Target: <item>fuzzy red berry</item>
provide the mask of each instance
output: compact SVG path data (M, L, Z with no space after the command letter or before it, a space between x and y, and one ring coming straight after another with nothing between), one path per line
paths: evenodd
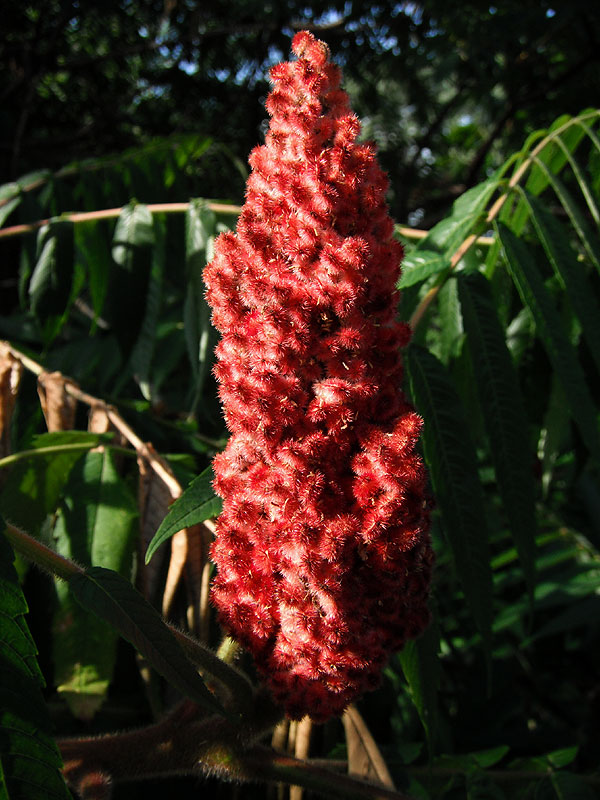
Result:
M221 333L215 372L231 439L214 461L215 489L224 500L212 554L219 570L211 593L223 626L250 651L275 696L293 719L308 714L317 722L339 713L361 693L375 687L389 654L423 631L429 620L427 601L432 561L423 464L415 450L422 422L401 391L402 368L400 350L409 340L408 326L395 320L402 248L395 240L385 200L387 181L376 160L374 146L356 141L361 128L340 85L340 70L330 62L327 46L305 31L293 37L295 61L278 65L270 72L274 87L266 103L271 119L265 144L252 151L246 198L235 232L217 238L214 257L204 274L214 324Z

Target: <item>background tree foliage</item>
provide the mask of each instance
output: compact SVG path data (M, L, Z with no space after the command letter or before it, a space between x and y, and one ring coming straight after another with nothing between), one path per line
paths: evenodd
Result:
M0 515L77 564L62 583L43 578L18 557L13 571L2 538L0 566L0 797L38 797L35 780L64 796L51 732L82 735L150 724L183 694L211 712L221 711L154 611L131 593L130 577L151 604L213 648L220 638L206 600L210 531L193 529L219 513L208 465L226 435L211 373L214 342L200 274L219 232L234 226L243 193L247 154L263 136L266 66L288 57L291 32L308 26L330 44L367 135L375 138L391 181L390 199L406 246L400 311L415 331L406 359L406 388L426 422L422 444L431 479L437 564L432 596L435 624L390 662L382 688L362 701L358 712L313 732L309 750L306 727L277 732L274 741L299 756L313 755L398 788L415 798L592 798L598 796L598 594L600 590L600 432L600 112L597 108L599 19L588 3L448 3L270 5L181 2L11 4L3 12L0 154L0 256L5 267L0 301L0 459ZM281 764L263 762L263 776L346 798L351 794L309 772L288 773ZM233 678L226 670L187 643L187 655L203 664L213 687ZM150 790L197 796L198 777L187 783L170 775ZM116 784L115 797L148 797L149 787ZM210 778L213 797L233 797L231 786ZM265 797L264 788L248 785L237 790L240 797ZM237 675L231 692L249 692L246 679ZM115 630L137 647L144 661L118 639ZM114 777L127 778L128 753Z
M287 56L291 33L309 27L328 43L345 73L345 83L368 136L375 139L392 184L392 209L399 220L422 220L426 228L442 216L456 196L485 177L534 130L546 126L561 113L578 113L597 89L600 52L600 21L589 0L485 3L467 0L458 7L440 0L421 3L313 2L236 0L203 4L192 0L132 0L107 4L98 0L82 3L51 0L43 3L10 3L4 8L0 63L3 76L0 109L0 172L6 181L38 168L59 169L69 161L110 154L168 134L195 133L210 137L245 165L248 153L260 138L266 117L262 102L268 89L266 68ZM203 167L202 195L222 196L224 161ZM242 177L227 163L229 196L239 197L243 188Z

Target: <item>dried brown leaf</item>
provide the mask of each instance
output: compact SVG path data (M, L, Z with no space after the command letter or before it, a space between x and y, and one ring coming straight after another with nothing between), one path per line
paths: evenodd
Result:
M152 602L160 596L164 562L167 552L164 548L159 550L149 564L145 564L144 555L150 542L167 513L169 507L173 500L170 490L151 467L145 459L138 457L139 476L138 489L138 504L140 512L140 557L139 562L141 566L138 575L138 587L145 597ZM110 422L105 414L109 427Z
M77 400L67 392L67 384L71 383L59 372L42 372L38 378L38 394L49 433L74 429Z
M313 724L310 717L306 716L297 723L295 734L294 751L295 757L302 760L308 758L310 747ZM290 800L302 800L304 794L304 790L301 786L291 785L289 795Z
M163 597L162 610L163 616L168 616L180 581L185 575L189 597L188 607L193 606L199 609L200 602L202 579L202 571L206 556L202 541L202 526L198 525L181 530L171 537L171 554L168 572ZM192 630L197 629L197 611L191 611L192 619L187 618Z
M115 430L113 425L111 423L105 408L101 405L95 405L90 407L88 418L88 432L93 433L103 434Z
M23 368L22 363L4 346L0 346L0 459L10 453L10 423L17 397Z
M210 544L213 538L213 534L204 524L202 534L203 538L204 552L204 561L202 571L200 590L198 622L198 629L197 633L200 641L208 643L210 627L210 614L211 610L210 601L211 569L211 563L208 557Z
M377 782L388 788L395 789L393 781L384 759L364 720L353 704L346 709L342 719L345 731L348 756L348 774Z

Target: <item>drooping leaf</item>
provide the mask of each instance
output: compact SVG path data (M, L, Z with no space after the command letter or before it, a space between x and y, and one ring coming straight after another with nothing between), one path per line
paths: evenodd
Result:
M131 356L131 362L136 380L145 399L152 400L153 388L151 384L151 366L155 345L163 294L164 275L166 260L166 225L164 217L155 216L153 220L154 234L154 246L152 250L152 259L145 306L145 311L138 337Z
M572 150L563 135L557 137L557 142L562 149L581 191L587 205L590 215L598 228L600 225L600 213L593 190L589 184L585 170L574 152L575 147ZM586 129L581 128L583 132Z
M578 427L589 452L600 462L600 438L596 410L582 369L576 353L565 332L559 315L545 286L528 246L503 225L499 224L498 229L509 269L523 302L530 310L535 320L536 329L553 367L562 383L573 420Z
M184 310L184 321L187 349L195 380L193 406L199 397L210 367L211 356L216 340L216 334L210 323L210 310L205 298L205 289L202 277L202 272L207 261L207 248L216 228L216 217L204 201L195 200L190 203L186 216L186 255L187 289Z
M74 280L79 281L80 277L74 269L73 252L73 223L65 219L53 219L39 229L37 240L36 264L30 279L28 292L31 308L41 324L45 341L50 343L60 330L65 321L71 299Z
M567 162L567 152L573 152L581 142L585 135L577 120L582 119L593 118L593 116L584 112L579 118L573 118L566 114L559 117L550 127L546 136L547 141L537 156L535 164L531 169L525 185L526 190L533 195L539 195L548 185L548 173L559 174ZM542 162L547 169L541 168L538 162ZM564 147L559 144L558 137L560 137Z
M75 256L87 273L89 290L94 314L97 319L102 313L106 296L108 291L111 268L111 255L109 243L107 221L100 220L80 222L75 226Z
M37 651L25 620L28 609L13 564L13 553L3 534L4 524L0 519L0 796L9 800L69 800L70 796L60 772L62 761L52 734L52 724L41 692L44 682L37 661Z
M152 216L146 206L141 204L131 204L124 207L118 219L113 238L112 254L114 266L105 309L106 316L115 332L123 357L128 358L138 338L146 312L146 301L152 266L152 254L155 238Z
M551 173L542 161L535 162L543 169L558 199L570 218L572 226L577 233L588 256L600 273L600 240L597 232L589 222L566 185L558 176Z
M74 595L84 608L91 611L111 625L143 655L154 669L183 694L211 712L222 713L221 705L208 690L200 677L181 649L179 644L158 613L127 580L115 572L99 567L93 567L74 576L68 582Z
M422 438L424 453L443 527L451 547L457 571L470 612L482 637L486 654L489 658L491 644L492 596L492 583L487 526L482 489L478 474L476 454L459 396L443 366L432 354L422 348L413 345L407 349L405 362L413 401L425 421Z
M213 475L212 468L208 467L192 482L178 499L173 504L149 545L146 555L146 563L148 563L159 546L180 530L205 521L217 516L221 511L221 500L216 496L212 487Z
M134 498L116 470L111 453L105 450L88 453L74 465L64 490L64 498L54 531L57 552L84 566L97 565L112 569L125 576L130 574L136 534L137 508ZM68 585L56 580L58 604L54 618L53 656L58 690L65 698L75 716L85 720L91 719L106 697L116 658L117 634L108 624L82 608L74 599Z
M458 290L465 329L467 345L472 359L476 385L488 437L498 485L504 508L531 595L535 581L535 499L533 479L533 456L529 448L529 434L525 411L518 380L500 323L495 313L493 297L488 282L480 273L458 275Z
M549 260L561 282L565 287L568 297L582 327L582 333L588 344L591 355L600 374L600 308L594 297L594 291L586 277L584 267L578 260L569 242L569 235L560 220L550 213L539 199L524 192L524 198L530 209L533 223Z

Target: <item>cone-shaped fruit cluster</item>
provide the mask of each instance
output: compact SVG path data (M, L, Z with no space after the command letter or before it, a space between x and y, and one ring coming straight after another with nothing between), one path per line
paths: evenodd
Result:
M231 439L223 453L214 458L215 488L224 501L212 554L219 570L211 593L224 627L253 654L272 691L293 719L308 713L317 722L339 713L360 693L376 686L389 654L420 633L428 623L427 599L432 561L424 489L425 471L415 449L422 422L401 393L401 349L408 341L408 328L395 320L401 246L392 238L393 228L384 199L387 181L377 163L372 145L357 143L360 126L340 85L340 70L329 61L327 46L305 31L292 40L297 60L272 68L273 89L266 103L271 119L265 145L252 151L246 198L235 233L223 233L215 243L215 255L204 274L215 325L221 333L215 370Z

